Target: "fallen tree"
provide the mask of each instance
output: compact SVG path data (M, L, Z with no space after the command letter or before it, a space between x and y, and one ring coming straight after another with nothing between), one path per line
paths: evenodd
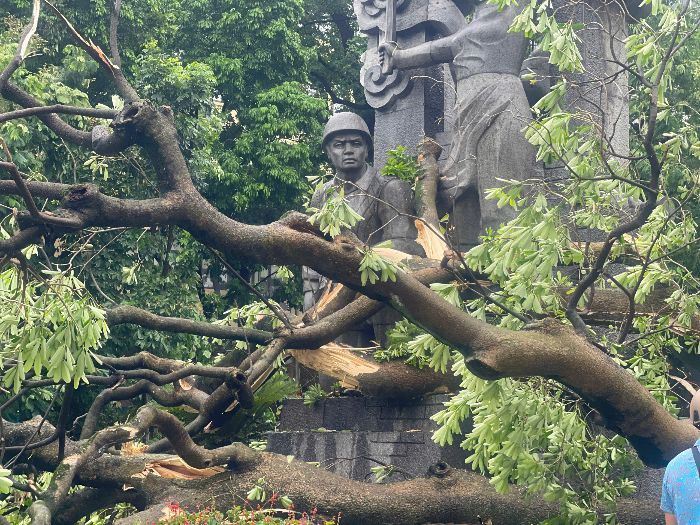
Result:
M173 107L155 105L141 97L123 74L117 47L117 25L120 1L115 2L110 35L110 59L98 46L82 37L56 8L47 4L79 46L100 65L124 100L124 108L116 112L58 105L46 106L10 80L24 60L41 11L36 0L31 21L20 38L17 54L0 75L0 95L19 108L3 114L2 121L35 117L62 140L102 155L116 155L134 146L152 163L157 195L141 200L108 196L92 183L69 184L29 180L21 173L7 144L0 167L11 179L0 181L1 194L20 197L26 209L16 213L17 230L0 244L3 265L9 265L20 281L51 291L37 296L58 298L52 309L68 308L57 284L47 280L21 250L93 228L180 228L225 259L235 257L266 264L308 266L346 288L330 301L328 310L294 320L278 308L269 307L279 323L274 329L227 325L162 316L128 305L113 305L104 313L87 308L88 325L135 324L149 329L184 333L247 343L254 350L234 366L193 364L143 353L116 357L96 354L90 342L80 371L52 363L50 356L34 351L32 366L25 367L25 344L5 362L17 391L0 407L0 415L35 388L59 385L62 392L57 424L52 426L43 418L19 424L2 421L4 439L1 458L13 453L12 464L26 462L36 469L55 473L47 490L37 495L30 511L34 524L67 523L78 518L76 508L88 512L126 500L141 510L133 519L156 520L165 502L173 500L192 505L211 502L223 509L240 499L260 477L303 509L314 505L330 516L342 512L346 523L414 523L461 520L473 522L480 516L507 523L529 523L557 515L561 508L516 494L500 495L481 475L438 467L431 477L382 486L353 483L310 466L236 444L206 451L191 439L231 417L237 406L251 406L254 391L266 380L274 363L287 351L323 372L330 372L370 394L410 396L455 384L440 373L416 370L403 363L378 364L351 359L347 353L323 353L337 336L386 306L394 309L434 340L454 351L474 377L486 380L542 378L565 389L564 403L580 403L597 412L604 427L625 437L645 464L659 467L700 438L700 431L668 411L632 373L620 365L621 358L591 335L585 320L589 309L605 309L594 302L581 306L597 282L607 279L633 300L654 258L645 254L638 282L629 289L606 273L606 265L617 245L649 223L661 205L664 158L660 159L656 126L658 103L653 94L648 125L641 142L649 177L634 182L644 198L634 215L610 230L579 281L568 287L565 313L568 323L539 314L540 319L528 318L482 284L462 254L447 249L440 264L394 265L391 278L366 281L359 270L367 249L348 233L331 238L310 223L307 215L292 212L267 225L249 225L221 213L196 188L178 140ZM499 327L480 319L435 293L428 284L456 281L466 286L495 311L531 322L522 331ZM436 258L447 244L436 237L439 226L434 204L437 150L426 146L422 157L425 169L419 188L419 222L427 251ZM99 429L99 416L110 402L130 400L143 395L167 407L187 407L197 415L187 425L152 407L142 408L130 424ZM101 389L84 418L79 441L68 438L71 399L82 380ZM658 523L656 502L620 500L617 509L620 520L631 523ZM189 467L206 471L195 479L175 480L152 472L174 456L156 455L172 447ZM126 456L114 448L141 435L153 425L166 437L150 445L146 454ZM88 131L71 126L60 114L112 118L109 127L98 124ZM637 316L650 310L624 309L619 345L623 345ZM677 32L670 41L669 55L676 53L682 39ZM53 203L51 211L38 209L37 197ZM75 483L88 488L69 495ZM622 308L616 303L613 313L620 316ZM659 88L660 76L650 85Z
M506 494L498 494L483 476L439 463L423 478L382 485L375 485L348 480L308 464L274 454L254 451L238 443L213 452L194 445L174 416L145 407L129 426L107 428L82 443L68 442L65 458L59 466L57 444L43 447L34 453L35 461L44 468L56 469L58 474L52 496L75 481L99 491L86 488L56 503L38 501L29 511L38 525L71 523L93 510L117 501L130 501L142 511L121 521L125 524L153 522L165 517L169 503L174 501L184 508L214 507L224 510L238 504L262 477L271 491L289 496L299 509L317 507L321 514L332 516L341 513L343 521L350 524L379 523L418 524L428 522L454 522L477 523L480 516L499 522L524 525L557 516L558 505L526 497L517 491ZM97 446L128 441L150 426L157 426L171 441L176 452L190 467L184 475L170 476L158 466L166 467L177 457L153 454L122 455L108 454L97 456ZM620 501L618 515L620 520L632 524L655 524L663 521L656 500ZM10 443L20 443L34 433L38 439L53 432L49 424L37 434L38 418L22 424L7 426L6 435ZM57 517L51 521L51 512Z

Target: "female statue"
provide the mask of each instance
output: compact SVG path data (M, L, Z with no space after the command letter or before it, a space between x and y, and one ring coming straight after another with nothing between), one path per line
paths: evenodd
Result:
M392 42L379 45L380 63L385 70L418 68L443 63L450 63L457 90L456 115L456 127L449 158L443 170L440 187L441 199L449 203L446 211L451 212L459 244L463 248L476 243L478 234L483 234L488 227L494 229L514 216L512 210L497 209L496 201L485 199L485 190L505 185L502 180L542 179L542 167L536 160L536 150L523 136L523 129L532 121L531 110L520 78L521 68L528 51L528 40L520 33L509 33L508 29L522 8L510 5L499 11L497 6L481 3L476 9L472 20L466 28L454 34L407 49L399 49Z

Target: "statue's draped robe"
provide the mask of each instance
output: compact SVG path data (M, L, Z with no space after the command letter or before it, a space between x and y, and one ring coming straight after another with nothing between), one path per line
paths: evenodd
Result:
M508 29L521 9L515 6L506 7L500 13L497 7L489 4L481 4L468 27L451 37L455 57L451 66L456 85L457 99L455 110L456 125L449 157L443 169L444 178L441 190L441 208L451 213L459 244L464 248L477 242L477 235L514 217L512 211L497 208L496 201L485 199L485 190L505 185L504 180L542 179L542 167L536 160L536 149L524 139L523 130L532 120L531 110L520 79L521 67L528 51L528 40L520 33L509 33Z

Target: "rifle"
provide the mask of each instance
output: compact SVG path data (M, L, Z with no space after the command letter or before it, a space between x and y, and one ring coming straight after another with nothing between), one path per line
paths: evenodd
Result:
M386 5L385 12L386 18L384 38L384 43L396 43L397 33L396 28L397 6L397 0L386 0ZM382 67L381 73L382 77L386 77L392 73L392 69L388 68L388 61L385 62Z

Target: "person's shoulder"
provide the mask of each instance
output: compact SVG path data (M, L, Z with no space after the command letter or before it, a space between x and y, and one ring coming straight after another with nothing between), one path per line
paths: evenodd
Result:
M694 461L693 456L692 448L689 448L677 454L669 463L668 466L674 465L682 463L685 463L689 461Z
M667 465L665 474L664 478L667 479L673 476L680 471L685 471L690 464L694 465L694 460L692 452L692 449L687 449L674 457Z

